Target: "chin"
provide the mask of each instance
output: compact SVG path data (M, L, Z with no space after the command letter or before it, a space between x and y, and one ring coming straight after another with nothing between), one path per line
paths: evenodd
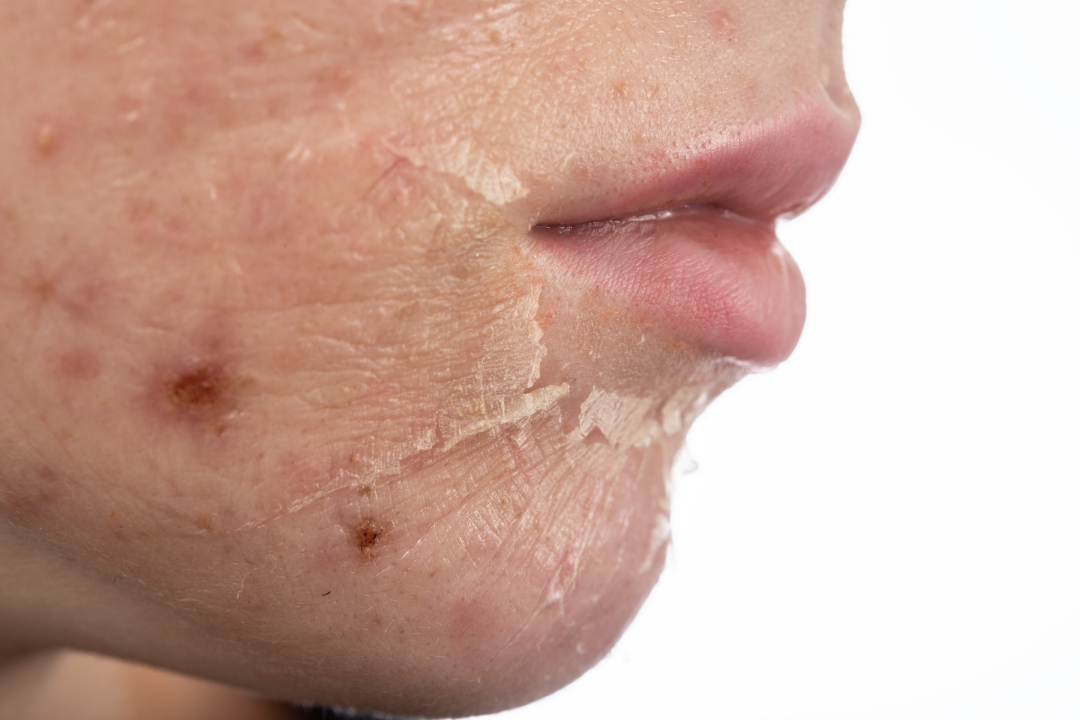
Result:
M255 518L205 534L197 543L208 554L230 548L216 568L188 578L206 589L200 607L185 606L175 577L163 611L182 612L200 640L192 660L203 675L277 699L420 717L466 716L507 710L548 695L579 677L608 653L645 601L663 568L669 540L669 473L685 431L683 414L699 411L705 400L672 407L672 394L644 398L634 407L628 395L598 401L590 390L592 413L583 433L578 409L571 424L564 414L583 403L569 391L544 411L444 447L416 453L395 473L361 484L350 480L333 488L331 479L349 478L357 450L347 444L291 456L275 486L292 489L279 499L277 514L262 506ZM324 492L309 487L319 477Z

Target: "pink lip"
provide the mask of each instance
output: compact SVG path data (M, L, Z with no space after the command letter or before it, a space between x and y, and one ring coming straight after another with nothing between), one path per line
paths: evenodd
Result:
M797 266L775 237L775 219L801 213L826 193L842 169L854 142L859 120L836 108L811 105L774 117L722 139L715 147L689 157L640 161L626 183L597 200L567 206L532 231L541 252L558 270L581 279L592 293L632 309L646 320L708 352L759 366L773 366L789 356L799 339L805 318L805 288Z

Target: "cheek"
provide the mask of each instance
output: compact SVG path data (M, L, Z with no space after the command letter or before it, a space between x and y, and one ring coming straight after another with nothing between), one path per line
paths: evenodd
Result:
M139 515L162 510L157 495L169 494L168 513L182 525L195 516L220 515L215 525L226 530L256 526L343 487L357 488L398 473L414 454L442 448L552 405L559 392L522 401L535 381L542 353L535 318L541 283L516 246L521 229L486 204L466 200L461 188L386 151L382 136L343 142L333 122L326 121L327 146L297 155L289 150L291 139L237 134L229 151L165 154L150 174L130 168L141 181L121 192L85 197L75 165L46 177L70 198L69 213L20 213L19 237L41 239L5 249L3 287L9 336L23 338L7 361L10 377L23 377L27 405L39 406L42 425L61 435L66 451L49 453L64 476L79 476L126 497ZM28 469L22 481L16 465L4 483L32 485ZM53 504L57 517L97 515Z

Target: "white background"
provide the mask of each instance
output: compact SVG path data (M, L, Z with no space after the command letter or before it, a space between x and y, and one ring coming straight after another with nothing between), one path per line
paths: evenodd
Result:
M781 238L799 261L808 283L810 314L800 348L779 371L750 378L723 396L694 427L688 447L699 469L677 481L673 512L674 544L667 571L636 621L612 654L581 680L543 702L500 716L500 720L638 718L931 720L1080 718L1080 233L1080 3L1076 0L849 0L846 16L845 53L850 83L863 110L865 124L848 166L831 195L805 216L781 228Z

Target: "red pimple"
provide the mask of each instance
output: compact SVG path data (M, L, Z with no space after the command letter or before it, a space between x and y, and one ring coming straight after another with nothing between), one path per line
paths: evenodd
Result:
M56 129L52 124L44 123L38 129L35 139L35 146L37 151L40 155L47 156L52 155L59 147L59 137Z
M737 40L738 32L738 25L730 12L724 9L717 9L709 12L706 16L706 20L708 25L720 39L726 42L733 42Z

